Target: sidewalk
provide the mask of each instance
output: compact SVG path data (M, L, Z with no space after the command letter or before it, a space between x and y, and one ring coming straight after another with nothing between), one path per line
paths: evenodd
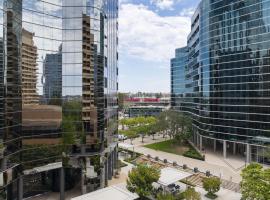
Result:
M222 188L221 188L219 192L217 192L217 193L218 196L216 200L240 200L241 198L241 194L233 191ZM120 177L118 179L114 179L110 181L109 180L109 185L113 185L121 183L125 183L127 178L128 172L128 171L132 169L133 165L125 162L125 163L129 165L123 168L122 168ZM201 194L201 196L202 200L210 200L204 196L206 193L206 191L201 187L197 186L196 185L195 190ZM179 182L178 184L182 185L181 188L185 188L188 187L184 184ZM141 150L144 148L139 146L135 147L138 151L138 149ZM138 142L137 144L139 144ZM146 149L145 147L144 149Z
M205 172L208 170L214 175L226 180L236 182L234 183L239 183L241 180L241 175L240 177L241 170L237 171L232 168L229 166L223 161L222 160L218 154L212 154L206 155L206 161L202 161L185 157L183 156L178 155L160 151L158 151L143 147L143 146L147 144L154 143L166 140L166 139L162 138L162 134L161 136L155 137L159 139L154 140L150 137L145 138L144 143L141 143L141 138L137 138L133 141L134 149L137 152L146 155L150 154L153 158L154 157L158 156L161 160L166 159L171 162L175 161L179 164L181 165L185 164L189 167L191 168L198 167L199 171ZM125 143L129 143L128 139Z

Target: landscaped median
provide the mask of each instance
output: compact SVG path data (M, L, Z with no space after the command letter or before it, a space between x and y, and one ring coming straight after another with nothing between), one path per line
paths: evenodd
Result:
M184 142L180 144L178 143L174 140L166 140L166 141L150 144L144 146L144 147L149 148L155 150L166 152L187 157L204 161L204 156L203 156L193 147L187 142Z
M129 157L124 159L124 161L129 163L134 164L133 161L135 160L142 155L143 154L141 154L137 152L136 152L126 149L119 148L119 151L117 152L125 152L129 154L131 156Z

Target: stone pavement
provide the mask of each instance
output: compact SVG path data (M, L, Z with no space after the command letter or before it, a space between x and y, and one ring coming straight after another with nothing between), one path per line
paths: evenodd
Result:
M48 193L40 195L38 195L34 197L27 198L26 200L59 200L60 198L59 193L49 192ZM82 195L81 194L80 189L76 187L75 188L69 191L66 191L65 194L65 200L69 200L74 197Z
M166 139L162 138L162 135L155 137L158 139L156 140L152 140L152 137L149 137L145 138L145 143L141 143L141 138L136 138L133 142L134 146L134 150L139 153L146 155L150 154L152 158L158 156L160 160L166 159L171 162L175 161L180 165L186 164L189 168L191 168L198 167L198 168L201 172L205 172L208 170L214 175L226 180L238 183L241 181L241 175L240 177L241 170L236 171L233 168L226 164L218 154L206 154L206 161L202 161L185 157L183 156L155 150L143 147L143 146L147 144L154 143L166 140ZM129 143L129 140L126 140L125 143Z
M219 192L217 192L218 198L217 196L216 200L240 200L241 198L241 194L233 191L221 188ZM129 165L121 169L120 177L118 179L114 179L110 181L109 180L109 185L113 185L121 183L121 181L123 181L122 183L125 183L129 171L132 169L133 165L125 162L125 163ZM204 196L206 193L206 191L201 187L197 187L199 186L195 187L195 190L201 194L201 199L204 200L209 200L208 198ZM185 190L187 186L185 184L178 182L176 183L180 185L181 185L181 191L183 191Z
M238 193L228 190L221 188L219 192L215 193L219 196L215 199L218 200L239 200L241 199L241 195L242 194ZM209 198L205 197L205 195L207 192L201 187L195 187L195 190L201 194L201 199L204 200L209 200ZM182 192L183 191L185 190L187 186L184 184L179 182L176 184L179 184L181 188L183 188Z
M226 166L230 168L234 171L241 171L245 166L246 165L245 158L238 156L229 154L228 152L227 157L228 158L224 159L223 156L222 152L214 152L209 149L205 152L205 161L208 163L215 164L223 166Z
M175 161L181 165L186 164L190 168L198 167L200 171L204 172L208 170L213 174L227 180L231 180L234 182L239 183L241 179L240 175L240 171L236 171L227 165L218 154L214 154L208 153L206 155L206 161L202 161L181 156L169 153L154 150L143 147L144 145L158 142L163 141L170 138L165 138L161 135L156 135L154 140L152 140L152 137L147 137L144 139L144 143L141 142L141 138L136 138L133 142L135 151L147 155L149 154L153 157L157 156L161 159L166 159L171 162ZM219 197L218 196L217 200L240 200L241 194L225 189L222 189L217 193ZM118 179L114 179L109 181L109 185L113 185L126 182L127 175L129 170L131 170L133 166L131 164L127 163L129 165L121 169L120 176ZM29 200L55 200L59 199L59 193L53 193L51 192L44 195L35 197L29 198ZM80 191L77 187L76 189L66 192L66 200L69 200L74 197L80 195ZM205 192L203 188L197 187L196 186L196 190L202 194L202 200L208 200L204 196ZM130 144L130 139L123 142Z

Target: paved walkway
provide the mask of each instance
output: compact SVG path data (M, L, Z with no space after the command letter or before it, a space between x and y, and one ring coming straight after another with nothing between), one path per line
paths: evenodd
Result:
M223 158L223 155L221 151L214 152L212 149L207 149L205 153L205 161L212 164L218 164L216 165L226 166L230 168L235 171L241 171L245 166L246 165L245 158L240 156L234 155L228 153L226 159Z
M60 197L59 193L52 192L48 192L48 193L40 195L33 197L25 199L27 200L59 200L60 198ZM80 189L77 187L75 187L75 188L69 191L66 191L65 194L65 200L71 200L71 198L76 197L81 195Z
M166 159L171 162L175 161L180 165L186 164L189 168L193 168L197 166L200 171L205 172L208 170L213 174L216 176L220 177L223 179L235 182L235 183L239 183L241 180L241 175L240 177L241 170L236 170L231 167L227 164L226 163L219 154L209 153L206 154L206 161L202 161L185 157L183 156L178 155L160 151L158 151L143 147L145 145L151 143L159 142L167 139L169 138L163 138L161 134L160 136L156 136L157 140L152 140L152 137L148 137L144 139L145 143L141 143L141 139L137 138L133 141L134 149L137 152L146 155L150 154L153 158L154 157L158 156L161 160ZM126 140L125 143L129 143L130 144L129 140Z
M154 140L152 140L152 137L147 137L144 139L144 143L141 142L141 138L137 138L133 141L134 149L135 151L146 155L150 154L153 157L157 156L161 159L166 159L171 162L175 161L181 165L186 164L190 168L198 167L200 171L204 172L208 170L213 174L227 180L231 180L234 182L239 183L241 179L240 175L240 171L236 171L231 167L228 166L222 159L219 154L212 154L207 152L206 157L206 161L202 161L181 156L169 153L154 150L142 147L147 144L154 143L162 141L169 139L169 137L165 138L161 135L156 135ZM217 200L240 200L240 194L226 189L221 189L218 193L217 192L218 196ZM128 171L132 169L132 164L126 163L129 165L121 169L120 176L119 178L109 181L109 185L113 185L126 182L127 174L128 176ZM59 199L59 193L51 193L40 196L29 198L29 200L55 200ZM70 200L73 197L80 195L79 189L76 189L66 192L66 200ZM196 190L202 194L202 200L208 200L204 196L205 192L203 188L197 187L196 186ZM130 144L130 139L123 142Z
M217 193L218 197L217 196L216 200L240 200L241 198L241 194L239 193L233 192L233 191L221 188L219 192ZM121 180L123 184L126 183L127 176L129 171L132 169L133 165L125 162L125 163L129 165L121 169L120 177L116 179L109 181L109 185L113 185L121 183ZM201 194L201 199L204 200L209 200L206 196L205 198L206 191L201 187L197 187L199 186L195 187L195 190ZM181 185L182 190L180 191L185 191L183 190L187 187L185 184L178 182L177 184Z
M219 196L215 199L218 200L239 200L241 199L241 195L242 194L238 193L225 189L222 188L218 191L220 192L215 193ZM205 197L205 195L207 192L201 187L195 187L195 190L201 194L201 199L204 200L209 200L209 198ZM187 188L187 187L188 186L180 182L177 182L178 186L179 184L182 189L180 190L183 191Z

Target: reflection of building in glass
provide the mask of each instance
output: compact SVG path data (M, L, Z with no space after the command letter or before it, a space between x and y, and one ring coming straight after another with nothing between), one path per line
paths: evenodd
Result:
M61 140L59 136L61 130L62 112L61 107L52 105L24 105L22 112L22 131L25 138L22 141L24 145L34 145L55 144L59 144L60 140ZM32 136L35 135L35 137Z
M47 104L50 104L59 105L60 103L61 102L56 103L58 102L62 95L62 47L59 48L59 53L50 54L46 54L45 58L43 62L43 71L44 81L43 91L44 99Z
M73 135L82 145L73 145L73 153L82 155L78 164L83 169L87 165L83 181L82 188L83 192L91 191L104 186L107 182L107 180L112 178L116 164L116 144L109 139L117 130L117 44L112 42L117 40L116 24L117 20L117 2L103 1L89 1L88 7L84 7L78 2L68 0L63 2L63 34L65 38L63 42L63 84L63 136ZM93 167L94 158L104 166L104 169L89 170ZM112 84L110 87L112 91L104 89L109 86L104 83L107 78ZM95 152L100 152L94 157L87 158L87 155L91 155ZM69 12L69 7L74 7L74 12ZM102 152L108 152L108 156L105 158ZM70 30L77 30L75 36ZM110 55L105 57L109 52L110 46ZM107 68L108 72L104 73ZM113 34L109 32L113 30Z
M83 33L82 49L83 47L83 58L82 81L83 86L82 91L82 118L84 130L86 134L86 143L92 143L97 137L97 108L95 102L95 66L94 59L96 48L94 42L94 35L90 31L90 16L83 15L82 22L83 30L82 35Z
M3 99L0 102L0 135L0 144L3 140L3 136L5 131L4 131L3 127L5 127L5 113L4 111L5 107L5 103L4 99L5 95L4 80L3 78L0 78L0 99ZM0 74L3 75L4 73L4 43L2 35L1 34L0 41ZM1 28L1 24L0 26Z
M33 0L5 0L0 2L0 6L3 10L3 18L0 18L0 38L4 38L0 42L0 98L4 101L0 101L0 149L1 170L0 179L4 176L4 184L0 186L0 199L3 195L9 200L26 198L44 192L52 191L59 192L60 199L64 200L65 191L72 189L79 183L82 194L104 187L113 176L117 165L117 145L113 140L118 128L117 115L118 106L117 102L118 74L117 32L118 0L60 0L54 3L50 0L39 1ZM4 149L6 154L1 154Z
M22 31L22 47L21 51L22 57L21 56L22 62L22 92L22 103L25 104L38 104L39 102L39 98L37 92L37 48L34 43L33 39L34 33L32 33L24 29Z
M188 57L188 48L186 47L182 47L184 48L180 48L176 49L175 54L175 58L171 59L171 108L180 110L184 108L181 104L184 104L184 99L186 95L186 86L185 88L186 80L186 74Z
M270 47L269 12L265 11L269 9L269 5L263 1L243 1L225 0L218 3L207 0L203 0L193 15L192 20L191 32L188 37L188 55L183 57L183 61L188 59L187 68L184 73L184 85L179 82L172 81L172 88L180 87L179 96L174 96L173 103L178 101L181 103L173 105L174 109L184 111L191 114L193 121L194 135L192 139L199 149L211 148L215 151L222 151L224 158L233 155L237 155L244 158L248 162L254 161L259 162L270 162L265 156L264 147L270 144L269 130L270 128L270 116L269 73L269 51ZM181 97L185 95L184 99Z
M10 0L9 2L1 1L0 5L3 9L1 13L2 17L0 19L0 34L2 47L0 52L3 59L0 60L0 68L1 76L0 74L1 100L0 117L5 117L0 120L2 123L0 129L1 129L0 140L0 149L1 153L0 160L0 175L3 182L0 186L0 198L7 196L10 199L16 199L18 191L19 191L17 186L20 180L19 172L21 171L20 164L21 152L20 154L21 146L21 105L22 107L21 98L21 69L20 65L21 33L21 1L17 0Z

